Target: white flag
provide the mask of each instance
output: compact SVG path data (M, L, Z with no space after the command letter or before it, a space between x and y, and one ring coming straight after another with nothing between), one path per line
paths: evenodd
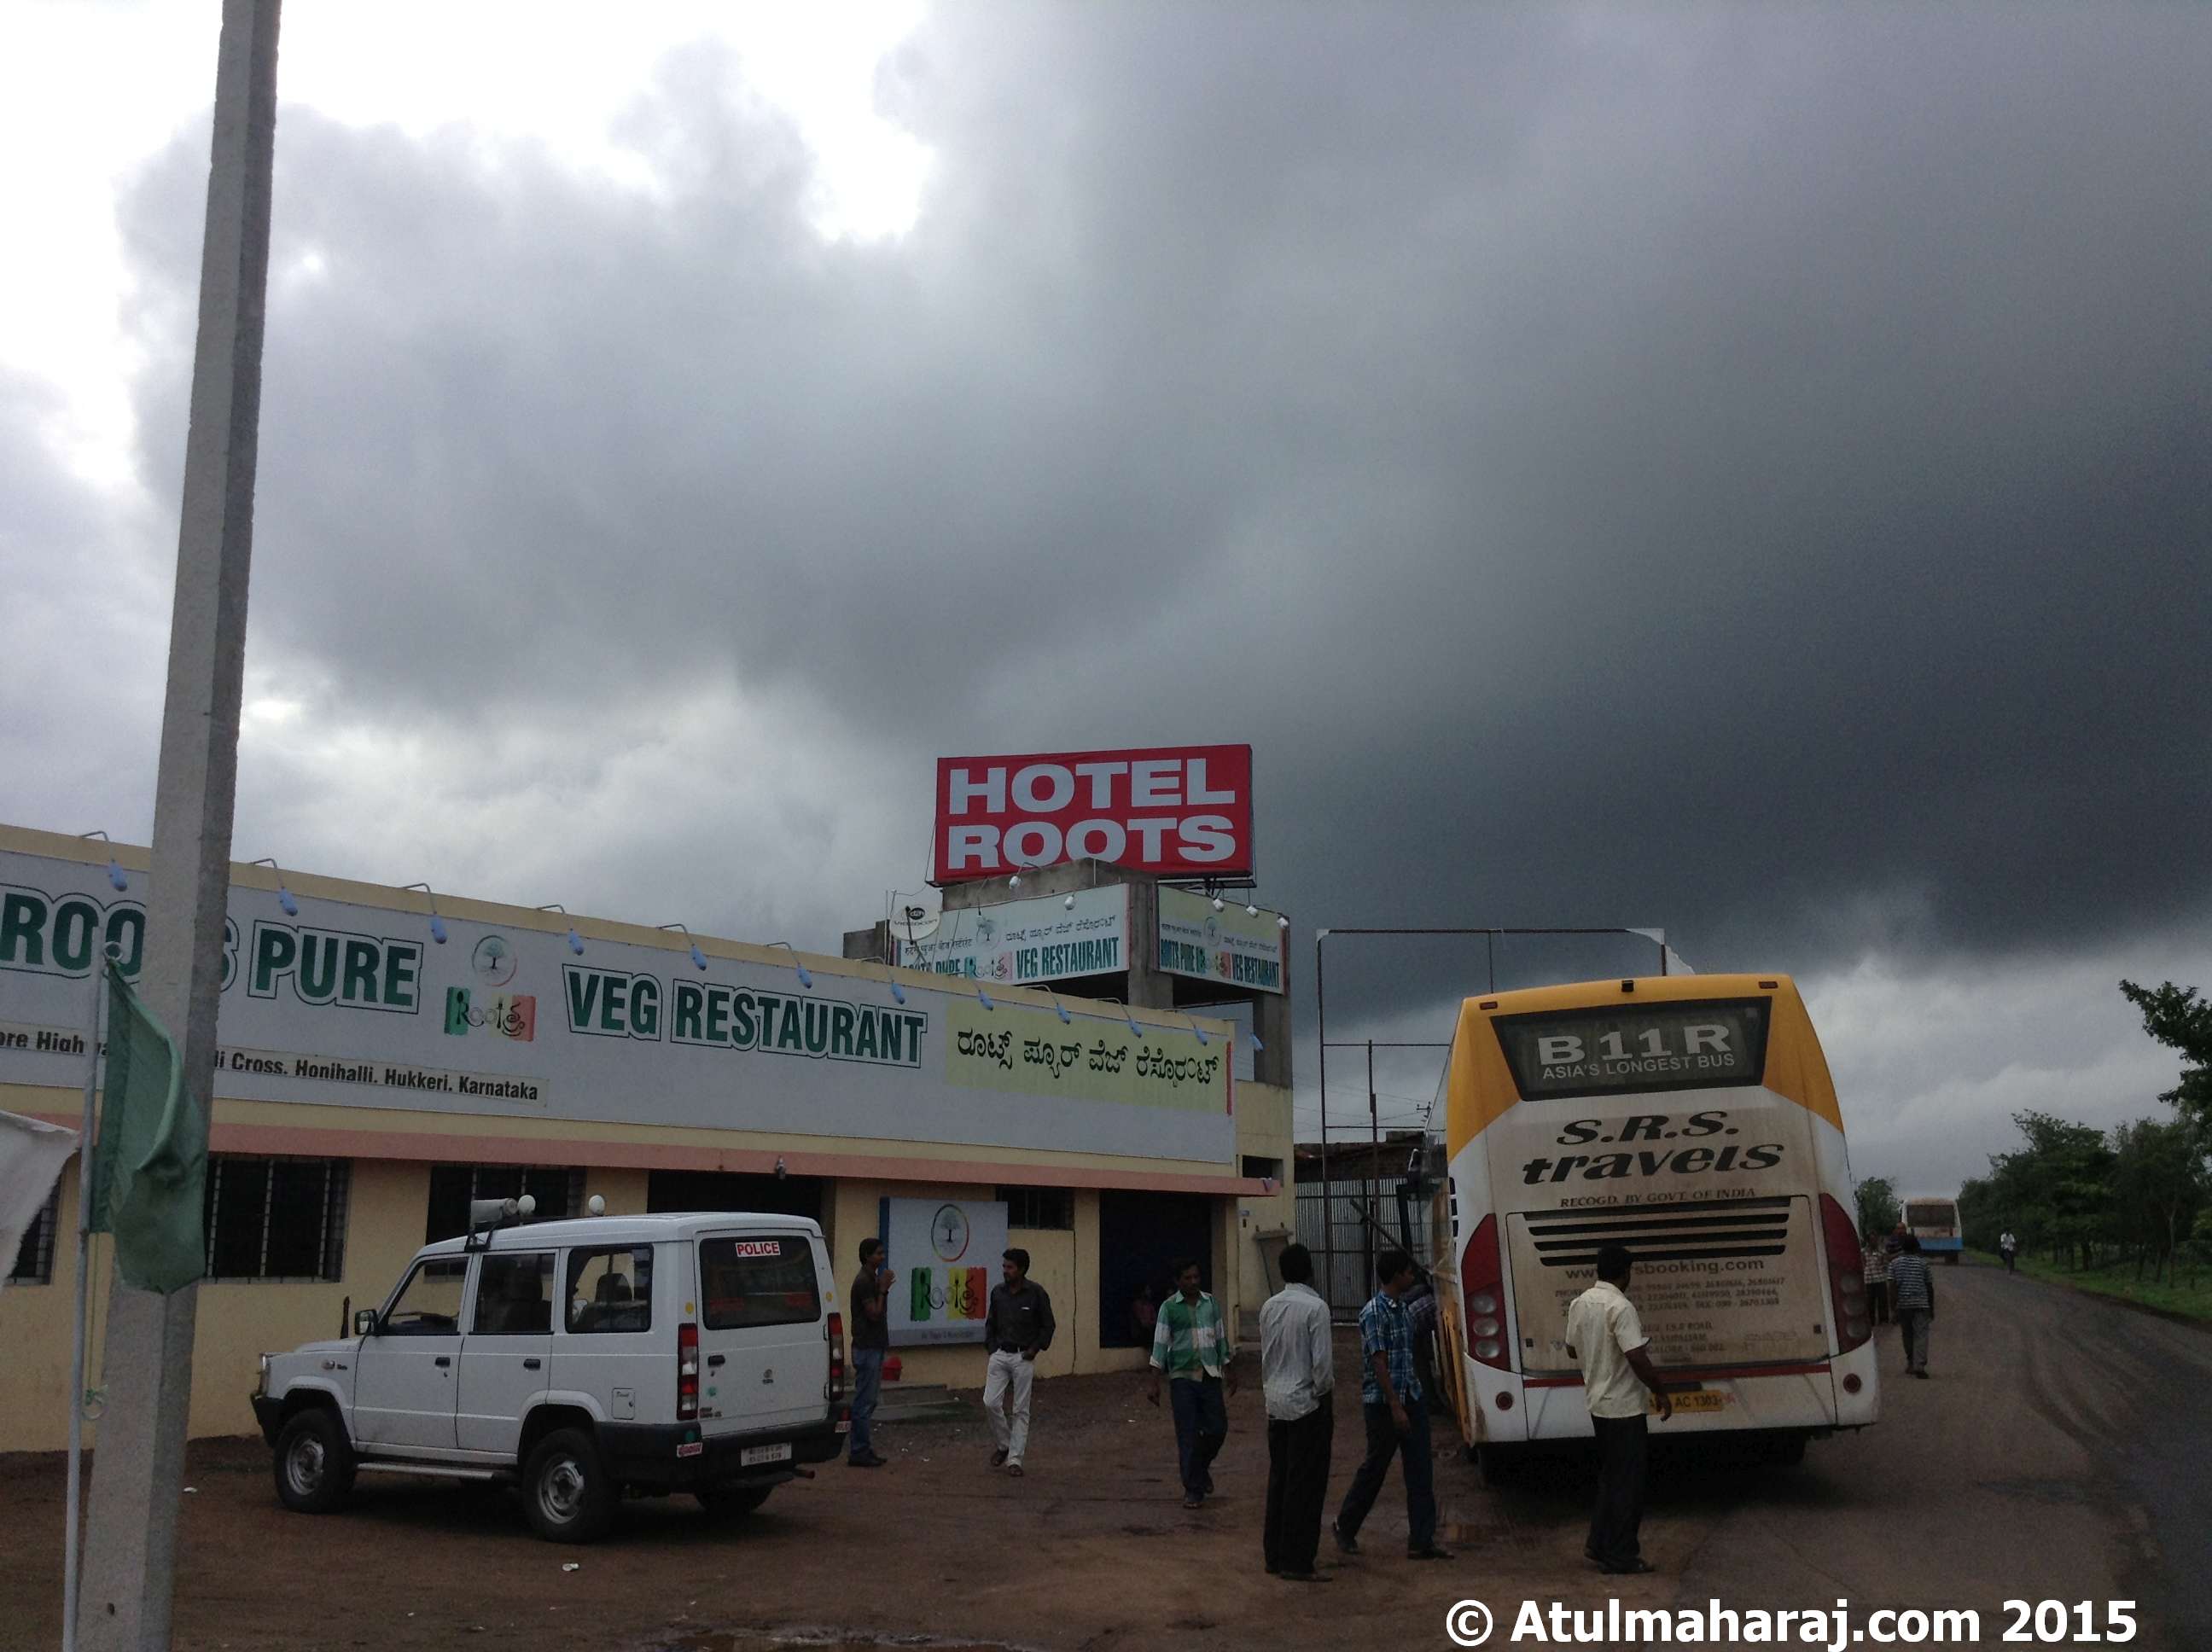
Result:
M39 1217L77 1144L78 1132L6 1112L0 1112L0 1289L3 1287L26 1235Z

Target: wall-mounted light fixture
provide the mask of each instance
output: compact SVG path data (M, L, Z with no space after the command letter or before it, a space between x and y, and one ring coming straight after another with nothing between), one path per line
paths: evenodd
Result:
M118 892L126 892L129 887L127 877L112 851L106 866L107 877L112 887ZM105 830L94 830L80 834L81 837L88 839L96 838L104 841L112 841Z
M779 940L766 944L770 948L781 947L792 953L796 972L803 987L811 990L813 985L813 979L795 947L790 942Z
M1134 1036L1142 1041L1145 1036L1142 1029L1134 1020L1129 1006L1118 998L1106 997L1093 1001L1117 1005L1124 1010L1124 1023Z
M708 969L708 962L702 951L692 938L687 926L680 922L656 926L659 930L683 932L690 944L690 956L696 967L702 972Z
M297 902L285 884L281 869L273 859L264 857L249 863L257 865L268 865L276 873L278 904L287 916L297 917L299 909Z
M566 938L572 953L581 957L584 951L584 943L571 920L567 926ZM556 902L543 904L535 909L544 911L556 911L568 917L565 907Z
M428 883L415 883L402 887L408 890L420 890L425 894L429 914L429 931L434 942L441 945L447 943L448 937L447 928L434 905L434 895Z

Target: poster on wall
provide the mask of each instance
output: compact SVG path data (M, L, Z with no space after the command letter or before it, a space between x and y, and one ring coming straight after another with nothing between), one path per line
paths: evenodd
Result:
M1277 913L1263 909L1255 916L1231 902L1216 912L1211 901L1191 890L1164 888L1159 891L1158 968L1161 972L1279 993L1285 990L1284 966L1288 938Z
M915 942L894 936L894 963L905 967L994 984L1028 985L1127 970L1127 890L1114 886L946 911L932 936Z
M887 1199L883 1201L883 1223L890 1266L896 1277L886 1303L890 1344L896 1347L982 1341L989 1292L999 1281L1001 1256L1007 1245L1007 1206L1000 1200Z

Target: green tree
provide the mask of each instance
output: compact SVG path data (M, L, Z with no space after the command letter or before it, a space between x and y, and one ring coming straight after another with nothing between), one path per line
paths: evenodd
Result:
M1972 1184L1970 1206L1980 1224L1993 1220L2011 1227L2027 1248L2046 1248L2066 1256L2070 1266L2093 1266L2094 1246L2111 1233L2112 1150L2100 1130L2029 1110L2014 1116L2027 1144L2022 1151L1992 1156L1990 1177Z
M1858 1181L1855 1189L1858 1228L1863 1239L1873 1241L1891 1232L1901 1218L1901 1207L1891 1178L1875 1175Z
M2185 1063L2177 1087L2160 1095L2202 1131L2212 1132L2212 1000L2201 998L2195 988L2179 987L2168 981L2154 989L2123 980L2119 990L2142 1012L2145 1030L2154 1040L2180 1052Z
M2112 1175L2112 1213L2118 1236L2135 1248L2138 1278L2147 1260L2152 1264L2154 1278L2162 1271L2170 1278L2175 1254L2189 1238L2205 1201L2207 1181L2203 1136L2190 1118L2142 1120L2116 1127L2111 1135L2113 1159Z

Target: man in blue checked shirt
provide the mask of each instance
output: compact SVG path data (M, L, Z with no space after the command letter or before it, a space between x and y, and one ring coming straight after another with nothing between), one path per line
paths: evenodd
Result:
M1394 1248L1377 1258L1376 1272L1381 1288L1360 1312L1364 1361L1363 1408L1367 1439L1367 1453L1352 1481L1331 1532L1339 1549L1348 1555L1358 1552L1357 1534L1382 1485L1394 1455L1402 1459L1408 1519L1408 1558L1423 1560L1448 1559L1450 1554L1436 1545L1437 1509L1432 1488L1432 1461L1428 1413L1416 1366L1414 1324L1407 1298L1417 1284L1418 1272L1411 1256Z

